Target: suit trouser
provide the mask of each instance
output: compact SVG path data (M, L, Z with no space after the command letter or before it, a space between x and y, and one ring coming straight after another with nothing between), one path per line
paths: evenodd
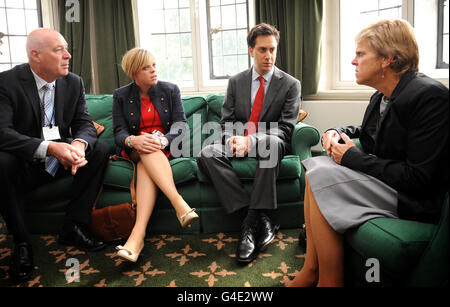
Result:
M0 151L0 186L2 198L0 201L0 212L6 223L9 233L12 234L16 243L25 242L30 242L30 236L25 225L24 214L24 210L26 194L35 189L62 177L71 176L70 169L66 171L61 164L54 178L45 171L44 163L29 163L9 153ZM106 143L101 141L97 141L93 149L87 152L86 158L88 162L84 167L80 168L74 177L70 200L66 210L65 222L74 222L86 225L90 224L91 210L97 196L103 180L104 171L108 162L108 157L111 151L111 147Z
M230 159L240 159L238 158L233 158L226 146L229 145L215 144L207 146L201 151L201 155L196 159L200 170L209 178L213 185L220 201L225 210L229 214L246 207L250 209L267 209L272 210L277 208L276 189L276 180L278 176L281 161L285 153L285 145L283 141L275 136L268 135L263 139L258 141L258 144L249 152L248 156L256 158L258 161L251 195L248 194L232 165Z

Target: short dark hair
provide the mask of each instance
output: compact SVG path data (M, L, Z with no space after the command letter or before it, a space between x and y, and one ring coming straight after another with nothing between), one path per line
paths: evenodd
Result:
M249 47L254 48L256 44L256 40L258 36L274 36L278 45L280 38L280 32L273 26L265 23L261 23L253 27L250 31L247 37L247 42Z

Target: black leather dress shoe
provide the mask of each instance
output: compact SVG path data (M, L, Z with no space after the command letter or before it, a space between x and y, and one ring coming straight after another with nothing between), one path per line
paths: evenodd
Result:
M12 283L17 284L21 283L29 279L32 273L34 267L33 262L33 254L31 244L24 242L15 245L13 253L11 257L10 265L9 270L9 278Z
M242 231L240 240L237 247L236 256L237 261L243 263L249 263L253 261L257 256L259 251L257 247L256 235L257 231L256 227L253 227L248 225L244 225Z
M74 246L87 251L97 251L102 249L107 246L105 243L100 241L96 241L93 235L89 230L82 226L74 224L64 227L58 238L58 243L69 246Z
M280 227L279 225L273 225L272 222L268 216L264 214L261 214L261 217L259 222L258 239L259 237L257 246L260 251L264 250L273 240L275 237Z

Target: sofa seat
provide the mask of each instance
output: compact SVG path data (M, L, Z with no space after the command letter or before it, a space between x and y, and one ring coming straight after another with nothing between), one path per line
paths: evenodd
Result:
M301 177L302 172L302 168L300 164L299 156L287 155L282 159L280 169L277 181L280 181L290 179L297 179ZM254 179L258 162L255 158L243 158L241 159L232 159L231 163L238 177L244 182L254 181ZM210 180L202 173L198 171L198 178L200 182L205 183L210 183Z

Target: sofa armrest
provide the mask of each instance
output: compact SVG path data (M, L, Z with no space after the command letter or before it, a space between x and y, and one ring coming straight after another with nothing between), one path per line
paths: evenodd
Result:
M292 150L293 154L298 155L302 161L312 156L311 151L311 147L315 146L320 140L320 135L317 129L311 126L304 123L298 123L295 127L292 135L291 142Z

